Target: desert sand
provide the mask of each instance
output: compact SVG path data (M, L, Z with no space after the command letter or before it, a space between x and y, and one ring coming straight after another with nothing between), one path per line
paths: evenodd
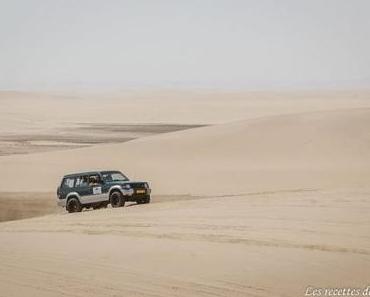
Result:
M0 200L2 207L11 208L10 201L32 200L45 201L45 212L19 215L15 218L51 213L40 217L0 223L0 253L1 257L0 296L303 296L307 287L367 287L370 270L370 183L370 91L297 92L286 93L185 91L131 92L109 94L59 94L4 92L0 95L1 137L36 136L65 135L84 125L106 128L114 124L118 131L110 131L115 141L101 141L77 148L46 148L42 151L23 154L9 152L0 157ZM54 193L63 173L106 168L120 169L133 179L149 180L153 189L153 203L148 205L130 205L124 208L87 211L77 214L69 214L50 206L50 201L55 201ZM156 124L154 132L137 134L128 141L123 139L122 133L133 133L122 126ZM158 125L177 125L182 128L158 132ZM47 111L60 110L50 116ZM96 129L85 136L96 135ZM124 110L132 111L125 116Z

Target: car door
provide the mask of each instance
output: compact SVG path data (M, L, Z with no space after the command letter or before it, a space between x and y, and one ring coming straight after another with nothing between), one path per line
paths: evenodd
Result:
M100 174L94 174L89 176L89 180L95 180L96 182L92 185L90 185L90 189L89 191L91 194L88 199L89 203L94 203L98 202L107 201L108 197L106 189L104 186L104 183Z
M75 188L80 197L80 201L82 204L86 204L90 203L91 198L92 194L92 188L89 186L88 181L89 176L88 175L84 175L76 178L76 183Z
M103 197L104 201L108 201L109 199L109 192L111 185L105 180L103 176L101 176L102 186L102 199Z

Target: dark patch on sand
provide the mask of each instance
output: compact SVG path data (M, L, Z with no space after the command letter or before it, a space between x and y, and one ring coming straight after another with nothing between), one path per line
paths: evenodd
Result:
M50 192L0 192L0 222L10 221L42 216L45 215L59 213L67 213L65 209L57 206L56 193ZM159 203L182 200L191 200L202 199L202 196L180 195L152 195L152 203ZM142 206L133 202L125 204L125 207L140 207ZM90 211L94 211L91 208Z
M128 132L145 133L156 134L161 133L165 133L177 131L188 129L202 127L206 125L194 125L172 124L121 124L113 123L109 124L103 123L81 123L79 128L76 129L91 131L100 131L105 133L108 132Z
M32 192L0 192L0 222L6 221L23 219L28 218L40 216L53 213L57 213L58 209L56 202L55 193L48 193L42 192L38 193Z
M97 144L120 143L125 142L142 137L194 128L202 127L203 125L158 124L129 124L107 123L79 123L77 124L69 124L64 128L55 129L47 133L33 134L16 134L0 135L0 155L24 154L51 151L71 149L85 147Z

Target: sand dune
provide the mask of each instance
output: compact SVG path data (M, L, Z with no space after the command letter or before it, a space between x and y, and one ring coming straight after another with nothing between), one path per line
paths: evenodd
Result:
M28 155L10 156L1 157L0 189L11 191L54 191L64 173L85 169L114 168L122 170L135 179L146 179L151 181L155 194L177 194L212 195L237 194L260 191L331 187L367 184L370 176L370 137L369 133L370 121L370 109L352 109L354 110L320 112L268 117L165 134L139 139L121 144L105 145L75 150ZM18 179L19 183L11 182Z
M150 123L163 124L221 124L234 121L274 115L328 110L370 107L370 91L366 90L358 91L332 91L280 92L254 92L236 91L230 92L199 90L160 90L134 91L92 93L66 92L57 94L53 93L0 91L0 136L59 133L63 129L72 128L80 124L108 124L146 124Z

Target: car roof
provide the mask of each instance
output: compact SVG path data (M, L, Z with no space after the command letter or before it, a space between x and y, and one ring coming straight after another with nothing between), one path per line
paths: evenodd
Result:
M103 174L108 173L115 173L113 172L121 173L120 171L116 170L106 170L100 171L102 170L98 170L96 171L91 171L83 172L73 173L65 175L64 174L64 178L73 177L84 175Z

